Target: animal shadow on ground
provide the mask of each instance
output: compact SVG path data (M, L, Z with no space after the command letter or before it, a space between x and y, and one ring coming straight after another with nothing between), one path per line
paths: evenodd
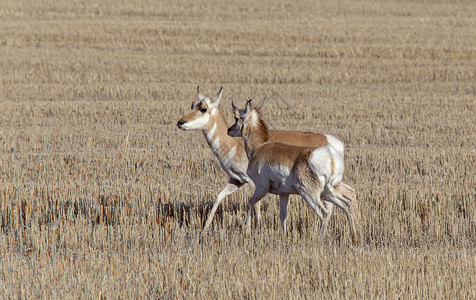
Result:
M200 224L200 229L204 226L209 213L213 205L213 202L207 202L194 204L180 203L164 203L159 201L157 205L157 224L164 226L166 222L171 222L169 221L177 222L180 227L190 227L197 223ZM216 211L212 223L212 227L217 224L223 227L226 216L234 216L245 210L243 204L229 201L231 202L221 204Z

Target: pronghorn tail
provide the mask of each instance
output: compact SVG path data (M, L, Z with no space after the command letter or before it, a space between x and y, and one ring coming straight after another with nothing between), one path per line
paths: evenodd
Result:
M334 136L327 134L326 136L329 143L335 149L339 152L342 157L344 157L344 143L338 139Z

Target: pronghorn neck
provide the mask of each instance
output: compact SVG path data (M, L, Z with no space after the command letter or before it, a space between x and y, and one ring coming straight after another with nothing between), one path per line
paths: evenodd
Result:
M251 115L250 115L249 119L244 126L243 131L243 138L245 145L245 149L248 157L250 157L253 151L260 145L268 141L269 137L268 129L266 124L261 118L257 111L252 111Z
M211 113L209 123L202 131L210 147L213 152L220 160L228 155L228 154L237 144L239 140L228 136L227 132L228 126L226 122L223 114L218 108L214 108Z

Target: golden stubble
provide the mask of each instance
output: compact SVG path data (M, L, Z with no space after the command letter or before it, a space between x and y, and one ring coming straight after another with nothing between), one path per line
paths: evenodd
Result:
M6 0L0 6L0 288L3 298L283 298L450 298L455 299L476 298L474 275L476 234L475 209L476 130L475 125L475 4L469 0L452 3L420 3L404 2L340 3L307 1L289 5L268 1L235 3L204 1L187 2L105 1L92 6L68 1L30 3ZM261 112L270 129L299 130L333 134L345 143L345 182L355 187L359 205L362 246L352 247L346 217L337 209L330 222L328 238L320 241L318 217L297 197L290 197L287 237L283 237L279 219L279 202L274 195L263 198L261 227L253 226L251 236L244 236L245 205L251 193L246 187L226 199L217 212L210 231L202 237L199 233L215 198L228 180L200 132L181 132L175 122L188 111L199 84L207 96L224 86L220 107L231 126L231 99L236 103L269 97Z

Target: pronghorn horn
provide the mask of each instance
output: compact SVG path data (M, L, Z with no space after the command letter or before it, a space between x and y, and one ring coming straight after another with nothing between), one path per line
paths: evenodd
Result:
M232 108L235 110L239 109L234 105L233 99L232 102Z

